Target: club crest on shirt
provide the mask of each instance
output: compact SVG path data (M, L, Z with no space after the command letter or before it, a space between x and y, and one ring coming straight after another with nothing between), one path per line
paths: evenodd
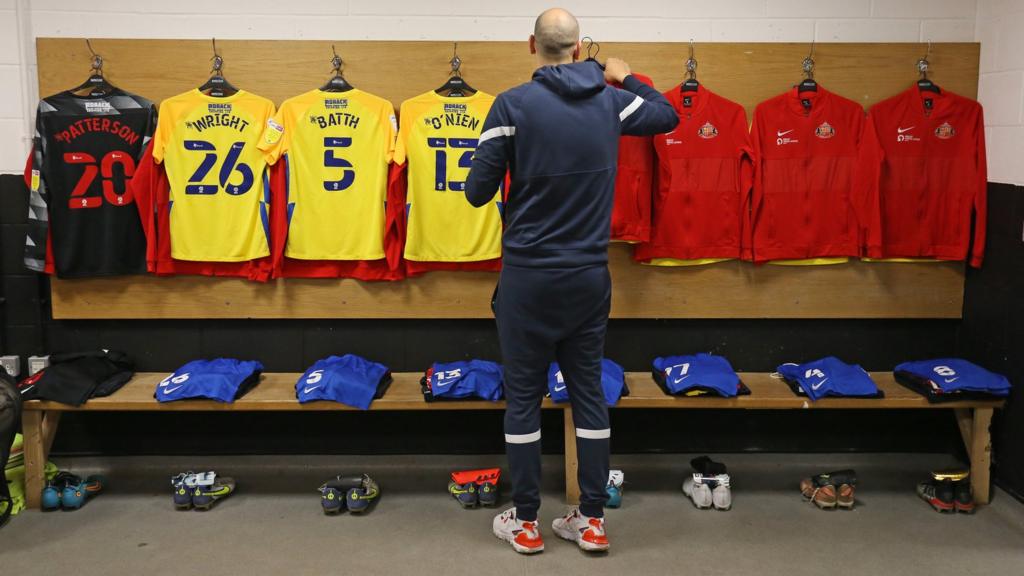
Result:
M955 129L947 122L945 122L936 128L934 132L935 136L940 139L946 140L952 138L956 133Z
M718 131L716 127L709 122L707 122L699 128L698 132L698 136L704 139L710 139L715 137L718 135Z
M835 130L828 122L824 122L816 128L815 132L815 136L821 139L829 139L835 136Z

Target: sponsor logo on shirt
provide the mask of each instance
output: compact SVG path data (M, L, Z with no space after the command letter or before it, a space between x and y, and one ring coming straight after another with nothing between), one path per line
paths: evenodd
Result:
M952 138L956 133L955 129L947 122L946 122L936 128L934 132L935 136L940 139L946 140Z
M683 144L683 141L672 138L666 138L665 143L666 145L670 145Z
M816 128L815 132L815 136L821 139L829 139L835 136L835 130L828 122L824 122Z
M901 127L897 127L897 142L909 142L920 141L920 138L910 133L908 133L917 127L915 126L905 128Z
M328 98L324 100L324 104L325 108L330 109L343 109L347 108L349 102L347 98Z
M704 139L710 139L714 138L718 135L718 131L716 127L709 122L706 122L698 131L698 136Z
M466 113L467 108L467 104L455 103L444 103L444 110L446 113L453 112L462 113Z
M787 135L793 132L793 128L788 130L776 130L777 136L776 144L779 146L798 143L799 141L798 139L789 137Z
M84 102L86 111L90 113L107 113L113 110L112 105L106 101L101 100L99 101L88 101Z
M208 111L212 114L224 114L231 113L232 109L232 103L208 103Z

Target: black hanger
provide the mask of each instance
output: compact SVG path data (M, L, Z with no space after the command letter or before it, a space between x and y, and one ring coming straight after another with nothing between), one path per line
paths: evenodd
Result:
M696 77L697 62L694 56L694 44L691 38L689 48L689 58L685 61L687 79L682 83L680 91L683 93L690 92L697 92L699 88L699 83Z
M814 41L812 41L810 51L807 57L802 62L802 67L805 77L797 86L798 92L816 92L818 89L818 85L814 78L814 72L815 62L813 58L814 46Z
M435 90L436 93L452 97L462 97L476 93L478 91L471 87L463 78L460 70L462 61L457 54L457 43L454 43L453 56L450 61L451 69L448 80L441 86Z
M343 61L338 55L332 44L332 50L334 54L331 60L333 75L331 79L319 89L322 91L329 92L344 92L352 90L354 88L344 77L342 73Z
M929 68L929 64L928 57L931 51L931 43L929 40L926 55L917 61L916 66L920 75L920 79L916 82L919 90L933 92L937 94L941 94L941 90L938 85L933 82L928 78Z
M104 96L116 90L115 86L108 82L103 74L103 58L92 49L90 40L86 39L87 46L92 55L91 74L84 82L76 87L69 90L72 93L77 93L87 89L89 90L88 96Z
M211 77L197 89L214 97L223 97L232 95L240 91L229 83L223 75L223 59L217 52L215 38L212 40L214 56L211 58L212 62Z

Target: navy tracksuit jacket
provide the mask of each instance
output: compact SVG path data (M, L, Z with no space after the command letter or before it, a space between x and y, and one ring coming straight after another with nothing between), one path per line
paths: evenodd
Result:
M569 392L577 440L582 514L602 518L609 464L610 426L600 376L611 289L606 260L620 135L650 135L672 131L679 121L676 112L660 93L630 76L623 83L624 90L608 86L596 61L538 68L531 81L498 95L484 124L465 189L468 202L483 207L510 171L511 184L504 208L503 266L496 295L495 308L503 362L507 406L504 425L514 503L521 520L535 521L540 504L541 459L540 404L547 389L546 380L549 361L558 360Z

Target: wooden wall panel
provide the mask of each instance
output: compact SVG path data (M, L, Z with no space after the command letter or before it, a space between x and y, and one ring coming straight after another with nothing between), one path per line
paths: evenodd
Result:
M852 264L809 268L761 266L732 262L694 269L654 269L629 262L627 246L612 246L613 318L960 318L963 296L962 264ZM237 279L189 277L165 278L145 277L52 281L53 316L60 318L490 318L489 301L496 274L436 273L393 284L369 284L348 280L287 280L260 285ZM711 89L746 106L749 116L757 103L787 89L801 77L800 64L809 47L803 43L718 43L696 45L699 79ZM209 74L210 42L197 40L135 40L99 39L92 44L105 58L107 75L116 85L158 101L201 84ZM225 72L231 83L279 102L324 83L330 72L331 41L221 41L217 45L225 61ZM398 42L346 41L333 43L346 62L346 76L355 86L391 100L394 104L440 85L446 77L453 46L446 42ZM873 44L840 43L815 45L816 77L825 87L868 106L908 87L916 78L914 63L924 51L924 45L899 43ZM478 88L495 94L527 79L535 66L524 42L459 42L466 80ZM667 90L682 80L687 43L603 43L600 58L614 55L626 59L635 71L650 75L659 89ZM40 94L50 94L78 84L88 73L89 53L82 39L39 38L37 44ZM975 43L935 43L930 58L934 80L947 89L974 98L977 93L979 45Z

